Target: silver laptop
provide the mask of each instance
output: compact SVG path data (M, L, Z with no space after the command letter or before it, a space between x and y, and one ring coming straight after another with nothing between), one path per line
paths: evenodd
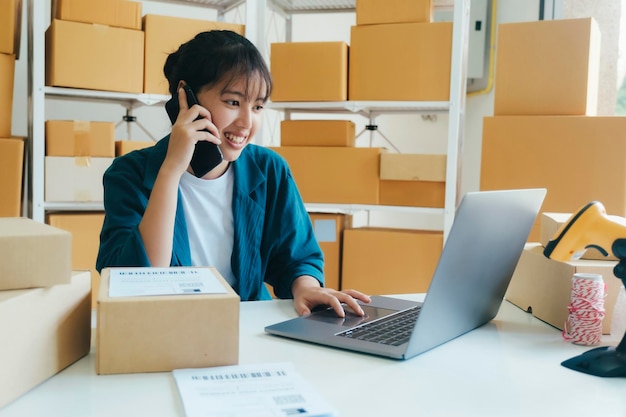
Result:
M332 309L326 308L308 315L267 326L264 330L271 334L323 345L398 359L408 359L462 335L490 321L497 314L517 263L546 193L546 189L524 189L467 193L462 199L423 303L391 297L373 296L370 304L361 304L366 314L362 318L346 307L346 317L340 319Z

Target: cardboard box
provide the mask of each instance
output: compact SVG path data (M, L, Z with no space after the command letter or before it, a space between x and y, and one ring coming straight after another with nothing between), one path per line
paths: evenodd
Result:
M156 142L148 141L140 141L122 140L115 142L115 156L121 156L131 152L137 150L153 146Z
M104 195L102 180L104 174L106 170L111 164L114 158L94 157L55 157L47 156L45 160L45 200L49 202L102 202Z
M380 178L384 180L419 181L445 182L446 178L446 163L447 159L446 155L424 154L413 154L383 153L381 156Z
M5 138L11 137L12 125L14 86L15 60L15 55L9 55L0 53L0 109L3 109L0 112L0 137Z
M495 78L494 115L595 115L597 111L601 43L599 29L592 17L580 19L565 19L503 24L498 25L497 58Z
M72 245L71 234L63 230L25 218L15 217L0 218L0 290L21 289L37 287L47 287L59 284L66 284L70 282L72 269L71 264L71 249Z
M379 180L379 205L438 208L443 208L445 205L445 182L409 181Z
M95 308L96 304L99 286L100 276L95 267L100 243L100 234L104 219L104 213L100 212L82 212L80 213L52 213L47 215L47 223L62 230L68 231L72 237L72 269L77 270L89 270L91 274L92 300L92 307Z
M0 318L0 332L3 341L0 346L0 408L11 402L89 353L91 333L91 312L89 307L90 287L89 273L76 271L68 279L69 283L46 288L5 291L0 291Z
M273 87L271 98L272 102L309 101L344 101L348 99L348 56L349 46L344 42L284 42L284 43L271 43L270 65L273 78Z
M277 147L271 148L285 158L289 165L304 202L310 203L367 204L378 204L379 198L379 164L381 148L319 147Z
M541 213L540 224L540 242L544 248L548 243L556 234L563 225L566 224L572 215L572 213L561 213L546 212ZM589 247L582 255L581 259L610 260L618 260L618 258L613 255L611 248L604 248L609 252L607 256L603 255L599 250L593 247ZM608 215L606 216L611 220L626 227L626 218L618 216Z
M342 247L343 232L346 228L350 228L352 224L352 216L338 213L309 213L317 240L324 254L324 269L325 287L339 290L341 287L341 269Z
M362 25L396 23L420 23L431 22L433 9L431 0L356 0L356 25Z
M245 36L245 25L176 17L147 14L143 18L143 28L145 35L145 63L143 92L148 93L169 95L168 82L163 73L163 69L167 56L177 50L180 46L193 38L197 34L204 31L217 30L230 30Z
M21 27L21 18L18 5L21 3L21 0L6 0L1 2L0 3L0 53L5 54L14 55L19 54L20 42L20 38L21 34L19 30Z
M484 118L481 165L480 190L489 190L546 187L548 191L540 212L574 212L589 202L596 200L602 202L609 214L621 216L626 215L626 140L626 117L546 116L497 116ZM528 240L539 242L539 215Z
M505 298L525 311L531 311L534 316L562 330L569 314L568 308L571 298L571 280L574 273L588 273L601 274L606 285L606 296L604 304L606 314L603 320L603 334L610 334L610 327L613 309L623 283L613 275L614 261L581 260L566 262L560 262L546 258L543 254L543 247L537 243L526 244L506 293Z
M20 217L22 210L22 194L23 172L24 150L24 138L0 138L0 217Z
M111 122L76 121L49 120L45 122L45 134L46 156L80 156L115 157L115 124Z
M225 288L225 293L151 296L109 297L109 280L112 269L103 269L97 306L96 351L96 373L103 374L150 372L166 372L181 368L197 368L237 364L239 355L239 297L214 268L208 268L221 286Z
M63 20L88 23L92 23L130 29L141 30L142 26L141 18L142 14L142 3L135 1L113 0L56 0L56 18Z
M371 228L357 228L344 230L342 274L342 289L353 288L371 294L426 293L443 247L443 233L436 231L426 231L403 229Z
M354 147L356 138L355 127L355 123L348 120L283 120L280 125L281 135L281 146L327 146Z
M452 22L439 22L437 23L407 23L376 25L352 26L351 31L349 66L349 100L416 101L448 101L450 97L450 82L452 35Z
M136 30L54 19L46 32L46 86L68 87L134 93L141 93L143 89L143 64L144 32Z

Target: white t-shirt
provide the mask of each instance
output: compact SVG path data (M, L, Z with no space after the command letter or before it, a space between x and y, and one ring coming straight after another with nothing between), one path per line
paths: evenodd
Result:
M221 177L211 180L200 179L187 172L184 173L179 184L187 226L190 244L191 261L194 266L214 266L231 286L236 283L231 266L231 257L233 248L234 232L232 209L233 177L232 169L228 169Z

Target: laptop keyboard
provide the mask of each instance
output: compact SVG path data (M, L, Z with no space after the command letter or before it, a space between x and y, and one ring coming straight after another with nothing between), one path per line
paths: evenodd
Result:
M398 346L409 341L413 329L415 321L421 309L421 306L416 306L385 317L381 319L363 324L349 329L335 335L339 336L388 345Z

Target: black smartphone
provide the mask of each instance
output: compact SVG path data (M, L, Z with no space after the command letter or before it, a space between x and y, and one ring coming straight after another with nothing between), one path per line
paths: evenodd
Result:
M194 175L199 178L203 176L221 163L223 159L223 155L218 145L207 141L198 141L195 146L195 150L190 163L193 170ZM172 124L174 124L180 110L177 96L172 98L164 105ZM192 89L186 83L183 87L186 94L188 108L199 103Z

